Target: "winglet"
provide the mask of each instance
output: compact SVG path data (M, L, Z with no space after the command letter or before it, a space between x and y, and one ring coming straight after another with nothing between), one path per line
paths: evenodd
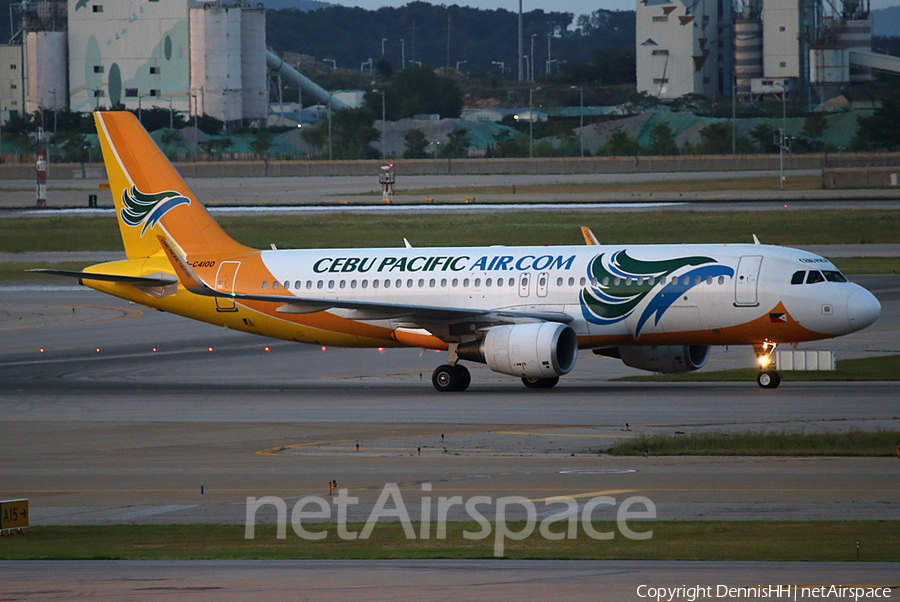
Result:
M167 239L163 236L159 235L157 237L166 255L173 267L179 280L189 291L200 294L208 294L209 288L187 263L178 253Z
M752 236L755 245L759 245L761 244L759 239L758 238L754 233Z
M591 246L598 246L599 242L589 227L581 226L581 230L585 241L585 244Z

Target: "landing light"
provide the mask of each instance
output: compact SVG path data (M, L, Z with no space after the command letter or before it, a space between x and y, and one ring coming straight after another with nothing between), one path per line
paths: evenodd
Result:
M327 350L327 347L326 346L322 346L321 348L321 352L322 350L323 352Z
M767 357L760 357L759 360L760 365L763 367L767 366L769 363L769 358Z

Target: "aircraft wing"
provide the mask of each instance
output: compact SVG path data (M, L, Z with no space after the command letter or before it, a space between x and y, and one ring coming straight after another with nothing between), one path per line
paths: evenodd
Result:
M31 269L27 272L43 273L53 275L78 278L80 280L89 280L115 282L119 282L139 286L165 286L175 284L179 281L173 276L165 275L155 276L151 275L138 277L112 274L103 274L78 271L73 271L46 269Z
M568 323L574 320L573 316L560 312L533 312L509 310L462 308L385 303L339 299L327 299L287 296L221 292L208 285L181 257L168 240L160 236L160 241L166 254L186 289L198 295L228 298L233 300L277 303L281 305L276 311L280 313L312 313L334 309L349 310L354 313L346 317L358 320L400 319L422 325L437 322L454 322L469 321L496 324L540 321Z

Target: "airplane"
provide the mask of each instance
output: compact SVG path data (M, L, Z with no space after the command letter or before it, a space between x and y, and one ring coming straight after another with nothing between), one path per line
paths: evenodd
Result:
M776 388L782 380L771 357L777 344L820 340L856 332L876 322L882 307L869 291L848 281L829 260L802 250L755 244L599 245L591 232L588 245L566 246L423 248L366 248L295 250L256 250L234 241L215 221L130 112L96 112L95 119L127 259L94 265L82 271L36 270L75 278L90 288L155 309L257 335L324 346L369 347L410 347L448 351L447 362L434 369L431 383L440 392L465 391L472 379L462 361L485 364L494 372L518 377L530 388L551 388L574 367L580 349L615 358L634 368L664 373L694 371L706 364L712 346L753 345L760 369L756 382L763 388Z

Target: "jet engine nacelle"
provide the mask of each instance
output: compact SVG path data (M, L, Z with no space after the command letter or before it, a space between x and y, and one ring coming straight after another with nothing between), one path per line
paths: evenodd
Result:
M624 346L618 348L618 356L627 366L644 370L663 373L678 373L694 371L704 366L710 356L710 346L686 346Z
M542 322L491 327L487 330L484 338L476 341L460 344L457 350L458 358L485 363L493 371L514 376L533 378L550 378L566 374L573 368L577 357L578 345L577 335L571 327L562 323Z

